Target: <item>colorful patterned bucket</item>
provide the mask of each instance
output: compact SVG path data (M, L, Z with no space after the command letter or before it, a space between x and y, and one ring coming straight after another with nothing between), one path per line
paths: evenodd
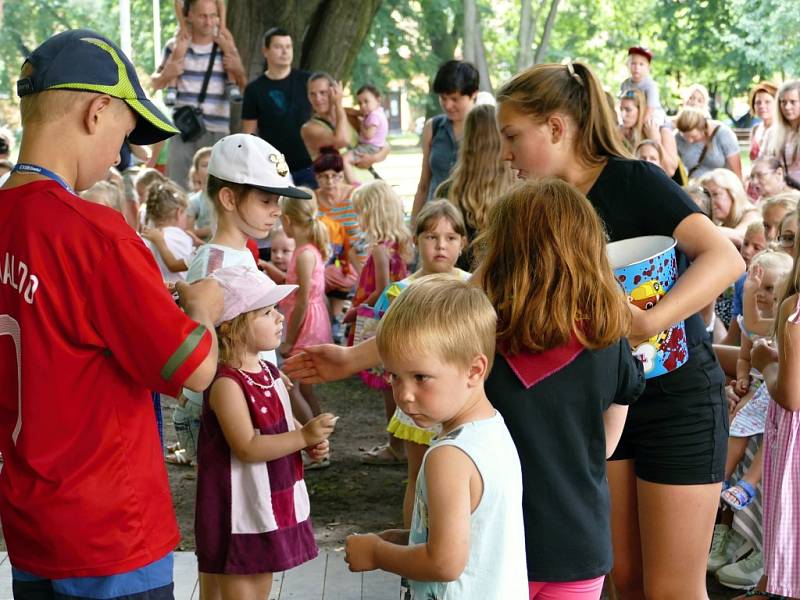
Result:
M674 248L676 244L674 238L663 236L644 236L607 244L607 253L616 278L627 294L629 301L644 310L651 308L671 289L677 278L677 262ZM652 378L672 371L683 365L689 359L684 325L682 321L667 330L659 333L634 348L634 354L642 361L646 378Z

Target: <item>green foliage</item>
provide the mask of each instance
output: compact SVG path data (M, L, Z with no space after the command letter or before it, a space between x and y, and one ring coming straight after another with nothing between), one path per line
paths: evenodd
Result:
M0 97L14 98L13 86L25 56L47 37L69 28L86 28L96 30L119 43L119 0L14 0L3 2L2 29L0 36ZM133 54L136 65L143 72L149 73L154 70L152 0L130 0ZM161 0L160 11L163 42L172 35L176 27L176 23L171 0Z
M432 80L439 65L447 60L452 59L461 37L462 22L461 3L453 0L383 0L374 20L369 34L356 60L351 78L354 89L364 82L372 82L381 89L387 89L390 82L405 82L411 104L430 114L440 111L435 98L427 93L427 85L420 85L421 81Z
M800 74L800 45L791 43L800 29L800 3L783 0L562 0L544 61L557 63L567 57L586 60L613 94L626 76L626 48L632 45L644 44L654 50L653 77L659 84L666 107L678 107L681 89L695 82L704 84L723 101L744 95L754 81L767 77L778 81ZM416 111L429 114L440 111L435 98L427 94L430 82L441 62L461 55L463 0L383 0L348 80L356 87L370 81L385 91L392 84L403 84ZM118 0L5 0L0 38L0 98L13 98L13 84L25 53L51 34L69 27L91 27L115 40L119 39ZM492 84L496 87L515 72L521 0L478 0L477 4ZM152 0L131 0L134 60L141 72L153 72ZM175 24L171 0L161 0L162 44L174 33ZM549 0L539 0L546 3L537 23L534 44L539 42Z

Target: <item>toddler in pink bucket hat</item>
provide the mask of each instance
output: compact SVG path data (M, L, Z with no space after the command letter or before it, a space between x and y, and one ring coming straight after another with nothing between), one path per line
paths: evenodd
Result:
M267 276L260 271L246 265L239 265L219 269L213 273L209 277L218 281L223 291L224 309L215 327L223 322L231 320L241 314L269 306L275 305L297 289L298 285L277 285Z

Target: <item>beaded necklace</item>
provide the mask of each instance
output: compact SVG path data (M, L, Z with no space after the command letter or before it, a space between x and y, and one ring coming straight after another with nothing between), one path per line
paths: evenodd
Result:
M237 369L238 373L244 378L247 383L255 387L262 389L267 397L271 397L273 393L269 390L272 390L274 386L274 379L263 360L258 360L263 373L265 373L269 380L269 384L264 384L254 380L248 373L241 369Z

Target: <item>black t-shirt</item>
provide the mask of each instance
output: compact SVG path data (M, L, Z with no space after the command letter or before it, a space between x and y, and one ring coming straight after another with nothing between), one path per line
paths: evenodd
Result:
M311 117L311 107L307 97L306 85L310 74L304 71L291 70L289 76L280 80L269 79L263 74L248 84L245 89L242 110L242 119L257 120L258 132L261 137L283 153L292 172L308 167L312 162L300 134L300 128Z
M590 191L587 196L603 221L611 241L618 241L640 236L653 235L673 236L674 230L683 219L690 215L701 211L686 193L658 167L645 161L611 158ZM684 321L689 349L707 339L707 335L702 317L697 313ZM689 259L676 246L676 254L679 276L689 267Z
M635 401L645 386L641 363L633 357L628 341L623 339L609 347L599 350L583 350L571 363L526 390L502 355L496 354L494 366L486 382L487 396L503 417L517 448L522 467L523 485L523 507L529 581L572 581L598 577L609 572L612 565L609 494L606 477L606 452L603 413L612 403L629 404Z

